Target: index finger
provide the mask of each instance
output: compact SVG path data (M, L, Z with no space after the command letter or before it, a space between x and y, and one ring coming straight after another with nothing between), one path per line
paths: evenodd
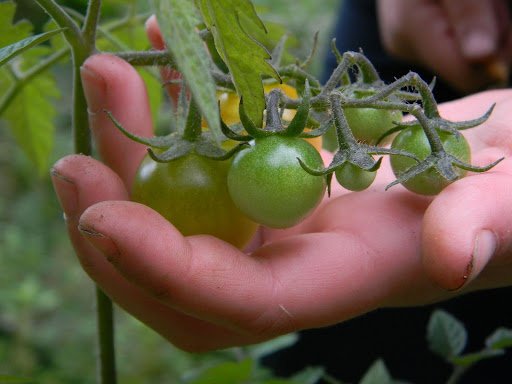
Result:
M146 152L145 146L128 139L117 129L105 112L107 109L129 132L142 136L152 136L153 127L147 93L144 82L133 67L123 60L115 56L106 54L96 54L86 60L81 69L81 76L88 107L90 126L102 160L121 177L128 189L131 185L136 170Z

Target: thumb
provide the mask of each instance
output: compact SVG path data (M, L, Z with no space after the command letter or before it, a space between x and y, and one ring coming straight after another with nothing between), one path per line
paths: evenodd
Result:
M492 288L512 283L507 265L511 258L512 232L512 195L510 191L512 175L501 172L490 172L485 174L474 175L458 181L447 188L432 202L425 214L422 233L424 267L431 279L445 289L452 290L460 289L471 281L475 280L471 285L471 289Z

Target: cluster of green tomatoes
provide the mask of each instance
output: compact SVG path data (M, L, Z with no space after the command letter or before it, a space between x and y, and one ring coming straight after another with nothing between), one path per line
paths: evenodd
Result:
M220 146L213 141L193 101L189 101L184 128L163 137L143 138L127 133L111 115L113 121L125 135L150 147L149 153L141 163L131 191L133 200L149 206L164 216L185 235L210 234L241 248L251 239L259 225L277 228L287 228L300 222L315 210L328 192L333 178L346 190L361 191L372 185L384 155L389 155L392 169L397 178L389 187L399 183L414 193L434 195L469 171L481 172L491 168L496 162L486 167L470 166L470 148L460 130L476 126L486 120L491 110L478 119L462 122L449 122L440 117L430 86L412 72L391 84L383 84L370 62L360 53L349 52L339 56L338 66L324 87L311 78L293 79L292 84L265 83L266 100L265 121L262 127L255 126L244 110L243 103L235 92L225 89L217 92L225 142ZM323 134L335 131L337 147L331 163L325 166L320 154ZM407 122L402 121L405 113L411 115Z

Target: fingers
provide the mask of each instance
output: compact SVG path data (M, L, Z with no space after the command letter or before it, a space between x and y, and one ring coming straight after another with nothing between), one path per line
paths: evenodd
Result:
M495 11L494 1L468 0L450 1L452 0L443 0L443 5L461 51L462 55L466 58L472 61L481 61L495 55L499 47L499 31L498 16Z
M120 274L98 249L93 246L86 238L94 235L85 228L81 229L88 234L84 235L78 229L78 221L83 211L88 207L100 201L127 199L127 193L122 182L118 176L103 164L89 157L78 155L72 155L59 160L52 169L52 180L60 202L65 212L69 234L84 270L89 274L116 303L168 339L172 343L185 350L197 352L234 345L255 342L252 338L246 335L241 335L173 310L128 281ZM139 215L137 204L135 210L126 212L130 216ZM103 239L97 238L95 244L101 243ZM100 212L99 221L103 214ZM126 241L122 237L119 241Z
M259 334L256 323L267 306L272 296L272 286L271 275L257 261L228 244L210 236L193 236L184 238L176 229L157 213L142 205L126 202L106 202L91 207L81 216L80 225L88 236L89 241L102 251L104 255L125 278L145 291L150 296L170 307L216 324L247 334Z
M497 85L505 85L508 80L510 57L508 42L510 34L511 23L507 4L502 0L492 0L488 1L470 0L457 1L443 0L443 6L454 34L461 55L480 70L485 73L487 77Z
M449 13L444 7L444 2L416 0L379 0L378 5L379 26L382 40L387 50L395 56L429 69L461 92L468 93L503 81L508 75L508 58L504 55L496 55L498 48L506 52L505 46L497 46L493 36L503 34L503 28L491 26L493 22L498 24L492 1L465 0L459 1L444 1L453 10ZM473 37L464 43L468 48L462 48L456 30L465 31L471 26L466 24L465 16L470 19L480 17ZM486 13L479 14L479 9L488 6L492 9L485 8ZM466 6L466 12L454 8ZM466 41L466 36L461 32L461 40ZM460 28L453 24L462 23ZM465 56L465 49L470 57ZM449 14L455 19L450 19Z
M469 287L471 289L496 287L512 283L510 263L512 248L512 196L510 187L512 183L512 174L501 171L488 171L487 173L470 176L458 181L447 188L435 199L426 211L422 233L423 247L423 263L430 278L445 289L454 290L459 289L478 277ZM508 169L512 168L510 163Z
M128 139L117 129L104 111L109 110L126 130L141 136L152 136L152 126L151 115L145 85L133 67L115 56L102 54L92 56L86 60L81 69L81 75L89 110L90 124L101 157L107 165L120 175L126 186L130 186L136 170L142 158L146 152L145 146Z
M105 257L124 278L166 306L217 325L254 340L261 340L299 329L323 326L339 322L389 303L407 300L417 303L441 294L423 275L417 244L424 202L406 193L402 194L406 200L393 202L393 196L383 193L377 196L389 196L382 201L370 192L365 201L380 213L368 224L367 210L355 209L347 214L347 206L343 203L333 210L327 207L318 219L337 228L331 232L326 228L318 227L310 233L285 237L266 244L249 256L220 240L207 236L182 237L168 222L147 207L130 202L107 202L92 206L81 217L80 224L89 240ZM108 280L96 280L109 293ZM333 218L350 217L344 226ZM347 197L357 206L358 197Z

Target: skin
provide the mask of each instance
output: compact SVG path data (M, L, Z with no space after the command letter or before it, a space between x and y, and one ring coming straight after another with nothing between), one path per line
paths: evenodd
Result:
M389 53L406 61L416 63L431 70L461 92L466 93L481 90L490 86L503 85L508 79L512 48L512 24L507 0L378 0L377 5L380 33L383 44Z
M168 221L146 206L128 201L127 189L145 152L145 147L131 142L118 132L101 109L109 109L129 131L139 135L151 135L152 124L144 85L133 68L118 58L95 54L84 63L82 74L91 117L91 128L103 162L81 155L66 156L53 166L52 175L55 189L65 214L68 232L84 270L120 306L183 350L198 352L258 342L292 331L338 323L381 307L418 305L441 300L475 290L506 286L512 284L512 194L512 161L508 158L488 173L469 176L452 184L434 198L416 195L399 186L384 192L384 186L394 178L386 159L372 187L364 192L350 193L338 187L309 218L297 226L284 230L261 229L249 248L243 252L216 238L207 236L183 237ZM496 101L497 105L488 122L466 133L473 150L473 163L482 164L512 153L512 89L482 93L441 106L442 116L457 120L477 117ZM148 34L159 33L153 20L148 23ZM324 161L329 163L330 155L324 152Z

